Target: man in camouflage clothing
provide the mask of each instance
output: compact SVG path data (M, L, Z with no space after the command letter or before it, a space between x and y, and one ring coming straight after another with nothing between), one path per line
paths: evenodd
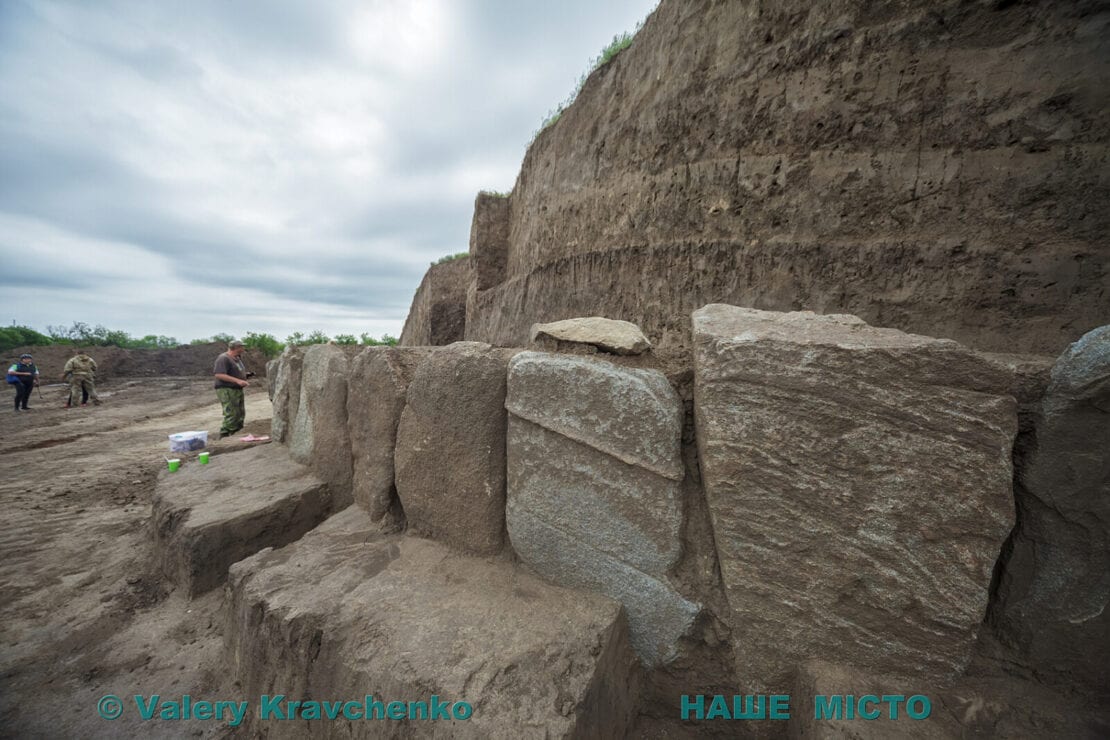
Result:
M243 343L236 340L228 343L228 351L218 356L214 368L214 387L223 411L223 419L219 434L220 440L242 429L245 423L245 404L244 389L250 385L247 379L254 374L246 369L241 356L245 349Z
M64 407L69 408L80 400L85 391L96 406L101 403L95 391L94 378L97 366L94 360L80 348L77 348L75 356L68 360L63 371L63 376L69 383L69 394ZM82 401L82 407L88 404Z

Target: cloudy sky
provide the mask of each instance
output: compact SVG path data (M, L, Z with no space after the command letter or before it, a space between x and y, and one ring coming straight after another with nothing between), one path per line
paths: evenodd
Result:
M618 33L631 30L656 6L656 0L348 0L206 0L149 2L0 0L0 278L4 299L3 323L45 328L80 321L141 335L164 334L186 341L219 333L269 332L282 339L294 331L398 336L412 296L430 260L467 249L473 199L479 189L510 191L528 143L549 110L567 97L593 57Z

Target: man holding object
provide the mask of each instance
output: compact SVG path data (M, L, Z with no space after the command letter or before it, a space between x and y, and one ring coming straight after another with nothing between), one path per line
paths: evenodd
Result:
M240 358L244 351L244 344L238 340L229 342L227 351L217 357L214 368L215 388L217 396L221 403L223 414L223 420L218 438L224 438L242 429L245 422L245 409L244 388L250 386L247 378L254 375L249 372Z

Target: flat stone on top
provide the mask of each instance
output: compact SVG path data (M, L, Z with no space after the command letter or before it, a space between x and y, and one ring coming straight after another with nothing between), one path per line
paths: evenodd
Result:
M538 343L547 340L589 345L609 353L621 355L634 355L641 354L651 348L651 344L637 325L627 321L609 319L601 317L582 317L547 323L535 323L531 329L531 340Z

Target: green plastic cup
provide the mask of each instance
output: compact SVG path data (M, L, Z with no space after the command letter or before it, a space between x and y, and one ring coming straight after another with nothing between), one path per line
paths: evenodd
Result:
M181 459L169 459L168 462L168 470L171 472L176 472L180 467L181 463Z
M210 453L207 451L198 453L198 460L199 464L203 465L207 465L209 462L209 457Z

